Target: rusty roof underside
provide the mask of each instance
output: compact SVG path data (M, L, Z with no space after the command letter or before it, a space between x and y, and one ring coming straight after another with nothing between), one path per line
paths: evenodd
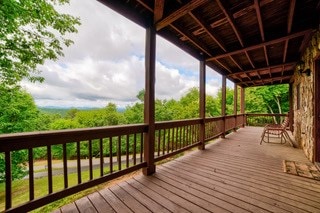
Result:
M238 85L244 87L289 83L294 71L294 67L304 51L313 34L319 27L320 0L314 0L229 0L99 0L99 1L138 24L146 28L154 25L158 34L198 59L205 59L207 65Z

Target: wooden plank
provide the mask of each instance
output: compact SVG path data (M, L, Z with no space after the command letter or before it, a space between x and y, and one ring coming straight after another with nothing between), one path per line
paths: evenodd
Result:
M151 199L132 186L126 182L121 182L123 183L119 183L119 186L133 197L139 202L143 205L150 210L154 212L163 212L163 213L167 212L169 213L171 211L168 211L165 207L160 205L156 202Z
M140 203L138 202L137 201L137 200L121 188L120 186L116 185L111 187L110 186L110 190L119 198L121 198L122 202L129 208L134 212L135 212L147 213L152 212Z
M208 210L206 210L201 206L197 205L192 202L192 199L196 197L192 196L191 195L190 199L185 199L185 197L182 197L181 194L174 193L170 191L167 188L169 187L164 188L163 185L159 185L152 181L150 177L145 177L139 176L141 177L134 178L139 182L155 191L156 191L163 196L172 201L178 205L183 207L187 209L192 212L208 212Z
M106 201L98 192L95 192L95 193L88 195L88 198L92 203L98 212L111 212L109 213L116 212L113 209Z
M152 199L159 204L167 208L169 211L174 212L189 212L189 211L180 206L163 196L162 194L158 194L158 192L153 190L142 184L134 179L132 179L127 181L129 184L144 194L148 197Z
M89 213L87 212L93 213L97 212L97 211L90 201L87 197L84 197L76 201L75 202L76 205L79 210L80 213Z
M213 205L208 206L208 210L216 212L225 212L226 210L232 212L248 212L248 211L233 204L227 202L225 201L232 198L229 197L226 199L221 199L221 198L217 196L217 197L210 195L208 195L208 191L204 192L200 190L199 189L199 185L195 184L194 188L188 183L182 179L180 178L178 181L173 179L171 175L167 176L165 172L163 173L164 174L158 173L153 176L164 182L174 186L182 190L198 197L213 204Z
M121 212L125 213L134 212L128 208L121 200L108 189L104 189L98 192L101 194L101 195L110 205L116 212Z
M79 212L75 204L76 203L71 203L62 207L61 208L61 212L64 213L64 212L67 213L79 213Z
M254 0L254 5L256 12L259 26L261 38L262 42L266 41L265 40L264 28L263 25L261 15L259 2L261 1L257 0Z

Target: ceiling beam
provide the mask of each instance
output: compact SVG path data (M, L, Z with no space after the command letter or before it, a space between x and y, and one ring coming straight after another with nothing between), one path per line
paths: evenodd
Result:
M294 12L295 8L296 0L290 0L289 12L288 17L287 29L287 33L290 34L292 30L292 25L294 16Z
M204 49L202 46L205 46L203 45L198 44L195 40L194 42L194 38L191 37L193 37L192 35L188 35L186 34L181 30L172 24L170 24L170 28L171 27L180 34L188 40L194 45L201 50L201 51L209 56L213 55L209 52L210 51Z
M201 5L207 2L209 0L192 0L192 1L186 4L166 17L161 20L157 23L156 24L156 30L158 31L165 27L169 25L173 22L190 12Z
M156 23L160 20L161 20L163 16L164 4L165 0L155 0L154 7L154 23Z
M240 33L235 24L235 22L232 14L227 10L225 6L222 2L221 0L216 0L216 1L223 12L232 28L238 39L242 47L244 47L244 43L241 35L240 34Z
M257 82L268 83L265 81L277 81L289 79L293 76L291 75L287 75L289 76L274 77L262 79L261 80L259 79L255 80L251 80L239 82L239 83L243 84L246 83L250 83L255 84L255 82Z
M218 55L207 59L207 61L210 61L222 58L227 57L231 55L243 53L247 51L256 50L254 49L262 48L262 47L278 43L283 42L288 39L291 39L309 34L313 31L311 30L307 30L299 32L289 35L273 40L248 47L234 51L227 53Z
M291 67L293 68L296 64L296 62L292 62L288 63L276 65L266 67L255 69L243 71L230 74L227 75L231 77L234 75L244 74L247 73L256 72L265 71L270 69L271 70L277 68L283 68L285 69L287 67Z
M222 44L222 41L213 35L210 31L206 26L206 25L203 20L201 20L195 16L192 12L189 12L189 14L201 27L211 38L212 39L213 39L215 43L217 43L220 48L225 52L227 52L227 50L224 44Z
M265 37L263 24L261 14L259 2L259 0L254 0L254 6L255 8L258 21L260 32L261 38L263 43L265 41Z

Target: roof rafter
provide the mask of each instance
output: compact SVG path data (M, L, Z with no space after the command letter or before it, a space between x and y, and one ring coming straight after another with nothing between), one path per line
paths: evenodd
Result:
M252 60L247 51L244 51L247 58L253 69L254 67L255 69L255 66Z
M181 30L172 24L170 24L170 28L171 27L188 40L194 45L202 51L209 56L213 55L212 54L208 52L210 51L206 50L201 46L204 46L199 44L195 41L194 40L194 39L190 37L194 37L191 35L186 35L186 34L181 31L183 30Z
M265 37L263 24L261 14L259 2L259 0L254 0L254 5L256 12L259 26L261 37L261 38L263 42L265 41Z
M288 17L287 32L289 34L291 33L292 29L292 25L293 21L294 13L295 8L296 0L290 0L290 5Z
M226 17L231 26L239 41L242 47L244 47L244 43L241 35L240 34L240 33L235 24L235 22L232 14L227 10L225 6L221 0L216 0L216 1Z
M293 76L289 75L286 75L288 76L276 77L272 77L267 79L269 81L273 82L274 81L286 80L291 78ZM265 82L266 78L264 81L262 80L258 79L256 80L251 80L239 82L238 83L242 84L247 83L251 83L255 85L256 85L256 82L260 82L264 83L264 82L266 83L268 82Z
M223 54L218 55L207 59L207 61L215 60L218 59L230 56L231 55L242 53L248 51L254 50L260 48L261 48L264 46L266 46L282 42L288 39L290 39L298 37L303 36L312 32L312 30L307 30L299 32L289 35L273 40L261 43L241 49L231 52Z
M268 56L267 47L265 46L263 46L264 50L264 53L266 61L267 66L269 66L269 60Z
M285 44L283 56L283 63L285 63L286 62L287 52L289 40L287 39L285 42Z
M197 17L191 12L189 12L189 15L201 26L204 30L219 46L224 52L227 52L227 50L225 46L222 42L221 40L214 36L206 26L206 24L204 24L203 20L201 20Z
M185 15L199 6L207 2L209 0L192 0L192 1L181 7L180 8L169 15L161 20L157 23L156 24L156 30L158 31L165 27L169 25L173 22Z

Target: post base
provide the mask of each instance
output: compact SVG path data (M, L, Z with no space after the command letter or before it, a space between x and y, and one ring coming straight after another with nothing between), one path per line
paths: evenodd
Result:
M143 168L142 169L143 174L146 176L148 176L154 174L156 171L156 166L154 165L151 166Z

